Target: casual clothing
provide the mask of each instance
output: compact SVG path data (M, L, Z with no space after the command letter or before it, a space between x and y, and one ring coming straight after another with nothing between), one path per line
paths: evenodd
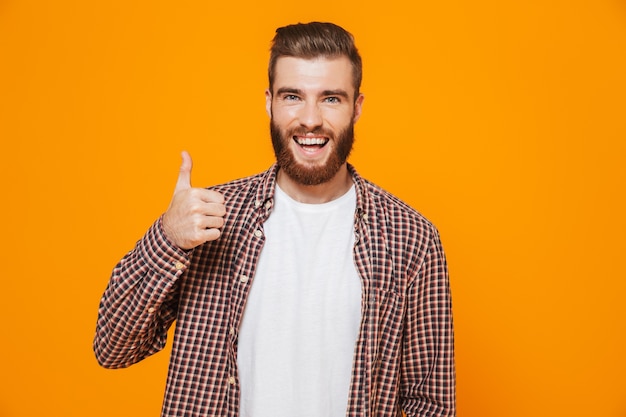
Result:
M324 204L306 204L293 200L277 186L275 192L272 213L264 224L265 242L246 304L238 338L238 370L240 385L240 417L293 417L344 416L348 402L354 348L360 325L361 282L352 257L354 242L353 220L356 204L356 194L354 186L345 195Z
M265 239L264 224L273 209L277 167L273 166L267 172L212 188L225 196L227 212L221 238L199 246L191 251L181 250L166 239L160 218L116 267L101 301L94 348L98 361L107 368L127 367L162 349L165 345L168 329L175 319L176 325L162 416L238 416L240 392L237 364L238 336L244 309ZM408 416L455 416L455 379L452 316L447 266L437 229L417 212L390 194L362 178L349 165L356 191L354 261L361 280L361 322L356 342L346 416L399 416L402 409Z

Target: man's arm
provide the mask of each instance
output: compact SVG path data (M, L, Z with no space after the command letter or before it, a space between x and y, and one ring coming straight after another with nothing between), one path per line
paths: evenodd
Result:
M119 368L131 365L161 350L165 345L168 329L176 317L178 292L177 281L190 263L186 252L169 243L162 230L162 220L159 219L133 249L116 265L100 303L94 346L94 352L99 363L106 368Z
M168 329L176 317L178 302L178 281L189 265L188 251L205 242L218 239L223 225L225 212L224 197L216 191L191 187L192 160L187 152L183 152L180 170L173 197L168 209L148 231L132 251L125 256L116 266L100 304L94 347L95 355L103 367L116 368L129 366L162 349L165 345Z
M407 310L404 334L401 381L402 408L408 417L450 417L456 415L456 383L454 352L454 340L450 290L447 264L438 234L434 232L417 278L409 289L407 301Z

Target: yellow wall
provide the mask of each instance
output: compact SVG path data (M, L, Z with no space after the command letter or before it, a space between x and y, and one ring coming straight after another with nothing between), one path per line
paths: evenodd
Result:
M90 350L98 302L113 266L167 206L175 181L182 148L194 156L194 185L208 185L257 172L273 162L263 98L268 43L276 26L298 21L332 20L354 32L365 60L364 113L357 126L357 144L352 159L362 173L418 208L439 226L450 262L456 325L459 417L626 417L625 201L626 157L626 5L618 0L517 0L513 1L479 0L376 2L324 0L306 3L277 0L260 7L235 2L189 1L171 2L156 1L0 0L0 157L2 204L2 241L0 417L45 416L158 416L167 368L167 354L159 354L127 370L110 371L99 368Z

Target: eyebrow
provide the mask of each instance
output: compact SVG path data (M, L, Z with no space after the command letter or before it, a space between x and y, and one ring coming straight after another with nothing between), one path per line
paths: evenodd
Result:
M349 95L345 90L341 89L338 89L334 90L327 90L323 91L322 95L325 96L340 96L346 99L346 100L349 99Z
M346 99L349 99L349 94L345 90L341 89L337 89L333 90L326 90L322 91L321 96L340 96ZM282 87L277 90L276 95L289 94L304 95L303 90L296 88L286 87Z

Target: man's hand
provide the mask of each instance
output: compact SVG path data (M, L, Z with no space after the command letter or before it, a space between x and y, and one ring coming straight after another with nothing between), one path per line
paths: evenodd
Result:
M168 209L163 216L163 228L166 235L174 244L183 249L190 249L208 241L212 241L218 239L221 233L220 229L224 224L225 207L223 195L218 192L201 188L191 188L191 177L192 161L190 155L183 150L180 171L172 200Z

